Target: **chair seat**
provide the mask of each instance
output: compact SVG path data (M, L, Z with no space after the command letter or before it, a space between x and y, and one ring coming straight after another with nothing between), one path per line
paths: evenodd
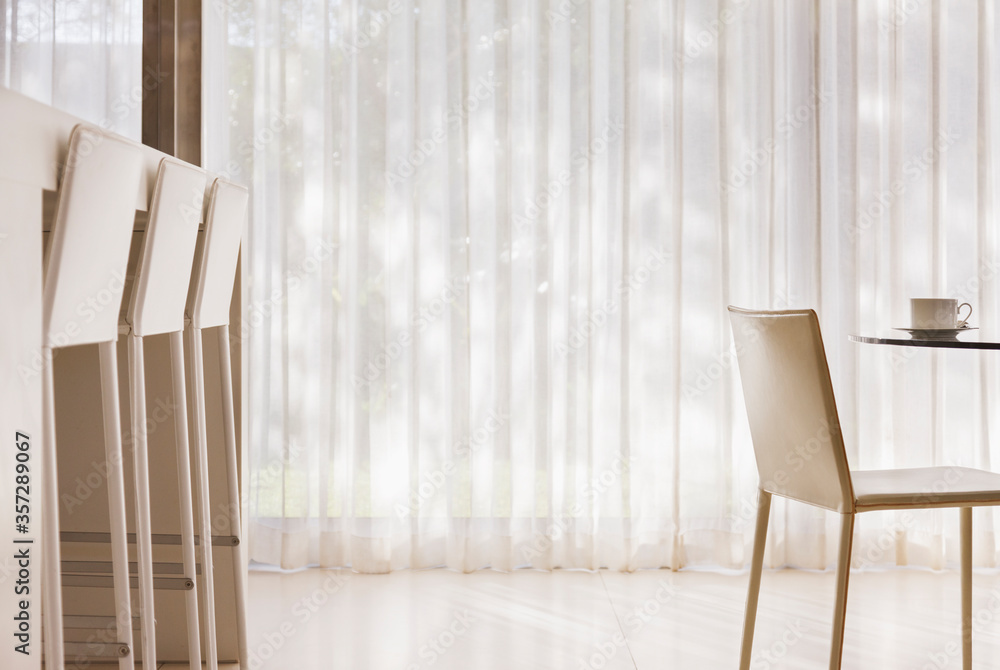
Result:
M964 467L941 466L937 467L860 471L852 470L851 476L858 512L882 509L948 507L961 506L994 505L1000 503L1000 473Z

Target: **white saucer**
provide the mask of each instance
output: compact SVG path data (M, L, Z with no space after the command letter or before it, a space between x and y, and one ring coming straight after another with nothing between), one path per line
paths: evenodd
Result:
M978 327L971 327L965 326L960 328L940 329L923 329L901 328L894 328L894 330L900 330L909 333L912 337L917 339L940 340L949 340L956 339L959 334L968 331L978 330Z

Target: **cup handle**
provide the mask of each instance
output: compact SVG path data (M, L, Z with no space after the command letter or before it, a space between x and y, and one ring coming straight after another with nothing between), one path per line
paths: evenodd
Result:
M971 316L972 308L971 304L967 303L962 303L957 310L959 317L961 317L961 311L963 307L968 307L969 309L968 313L964 319L960 319L957 325L958 328L966 328L968 320Z

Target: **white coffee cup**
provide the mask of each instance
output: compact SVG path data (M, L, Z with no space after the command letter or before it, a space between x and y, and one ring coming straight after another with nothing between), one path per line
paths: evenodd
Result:
M925 330L946 329L955 329L965 327L972 312L972 306L968 303L959 304L957 299L927 298L912 298L911 302L911 328ZM963 319L960 312L963 307L968 307L968 312Z

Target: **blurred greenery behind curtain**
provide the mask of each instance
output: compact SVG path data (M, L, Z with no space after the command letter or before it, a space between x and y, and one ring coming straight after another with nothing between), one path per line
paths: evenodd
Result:
M164 77L158 72L142 70L142 19L143 3L139 0L0 0L0 84L75 115L104 128L138 141L141 135L141 107L143 91L157 86Z

